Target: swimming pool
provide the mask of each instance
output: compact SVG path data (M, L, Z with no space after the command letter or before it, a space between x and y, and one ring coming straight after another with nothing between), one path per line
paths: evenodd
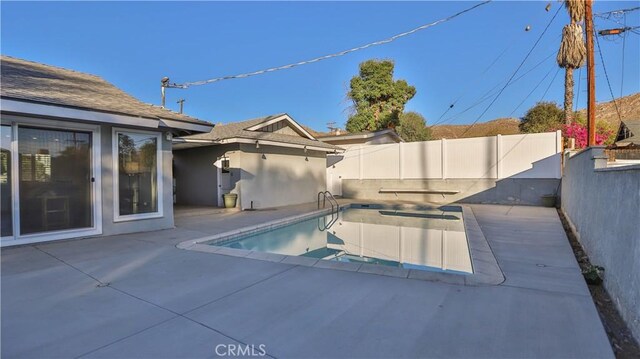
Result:
M465 274L474 273L461 208L456 206L446 206L434 208L389 208L373 205L360 205L345 209L333 215L323 215L271 230L221 241L217 241L211 245L255 252L263 252L291 256L299 256L331 261L373 264L408 269Z

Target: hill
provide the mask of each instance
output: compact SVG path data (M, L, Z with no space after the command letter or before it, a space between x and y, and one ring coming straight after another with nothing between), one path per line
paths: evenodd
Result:
M616 103L620 112L620 118L623 120L631 120L640 119L640 93L634 94L616 99ZM596 118L598 121L603 120L611 124L614 128L618 128L620 121L613 101L609 101L596 104ZM580 115L586 117L586 108L579 111Z
M617 106L620 112L620 118L618 116L615 105L613 101L603 102L596 105L596 119L599 121L603 120L610 124L613 129L618 129L621 120L640 119L640 93L630 95L616 99ZM476 123L468 132L464 134L464 138L470 137L493 136L497 134L507 135L520 133L518 126L520 119L512 118L502 118L482 123ZM432 128L432 135L434 139L449 138L460 138L470 125L441 125ZM580 116L586 117L586 108L578 111Z
M521 133L518 127L520 121L518 118L499 118L488 122L476 123L468 132L467 129L470 125L439 125L431 128L433 139L449 138L447 139L460 138L464 134L464 138L473 137L494 136L498 134L508 135ZM630 95L616 99L617 105L620 112L620 118L623 120L640 119L640 93ZM603 120L610 124L611 128L618 129L620 122L613 100L606 102L602 102L596 105L596 117L598 121ZM304 126L313 136L327 134L322 132L316 131L308 127ZM578 111L580 116L586 117L586 109L582 109Z
M470 125L444 125L432 127L432 138L434 139L449 138L447 139L460 138L464 133L464 138L472 137L493 136L500 134L507 135L520 133L518 126L520 122L518 119L512 118L503 118L481 123L477 123L469 130Z

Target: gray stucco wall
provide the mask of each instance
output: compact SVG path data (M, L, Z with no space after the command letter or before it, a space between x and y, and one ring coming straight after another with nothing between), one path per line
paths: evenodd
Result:
M100 143L100 188L97 194L96 203L100 203L102 235L110 235L171 228L174 226L172 195L172 146L171 141L167 140L165 134L170 130L143 129L127 126L115 126L119 129L129 129L133 131L141 131L161 134L162 172L163 193L159 195L163 205L163 216L158 218L114 222L114 179L113 162L115 154L113 150L112 133L114 126L105 124L89 123L85 121L78 121L71 119L47 119L35 116L10 115L2 113L2 124L9 124L14 121L20 125L47 128L64 128L68 127L77 129L81 131L91 131L99 129L99 138L93 138L94 144ZM43 232L42 238L36 241L48 241L47 233ZM73 234L69 234L67 238L73 238ZM51 233L56 236L56 231ZM87 126L91 126L90 130Z
M342 179L342 197L372 200L397 200L420 201L443 204L455 202L470 203L486 203L532 205L541 205L541 195L558 193L560 179L529 179L508 178L504 179L414 179L368 180ZM425 188L427 189L460 191L453 195L431 194L405 193L396 194L392 193L379 193L380 188L407 189Z
M114 222L114 216L113 157L118 155L113 153L112 142L112 131L113 127L108 125L102 125L101 129L102 183L102 217L103 235L110 235L172 228L174 225L172 191L172 146L171 141L167 140L163 132L162 141L162 154L163 192L161 199L163 202L163 216L159 218L147 219L142 219L119 222ZM126 129L127 127L118 126L117 129ZM158 131L153 131L143 130L147 132L160 132ZM135 132L136 128L130 128Z
M309 151L305 153L303 149L287 148L268 146L261 146L257 150L254 145L241 145L241 159L240 204L243 209L251 208L251 200L254 208L265 208L305 203L316 201L317 192L325 190L326 185L326 156L324 152Z
M217 169L214 165L215 161L226 153L239 150L239 145L221 145L200 147L174 151L174 176L176 180L176 205L183 205L218 206L218 188ZM236 163L231 162L231 176L239 179L239 171Z
M253 209L267 208L311 202L315 201L318 192L325 189L326 181L326 157L323 152L309 151L305 153L303 149L287 148L263 145L257 150L254 145L234 144L199 147L174 151L174 157L177 201L177 205L198 205L217 206L217 170L213 163L225 153L230 159L231 192L239 195L238 206L242 209L250 209L253 203Z
M603 266L605 270L604 284L625 320L633 332L636 339L640 341L640 166L606 168L606 159L603 148L590 148L565 159L565 166L562 187L562 209L593 264Z

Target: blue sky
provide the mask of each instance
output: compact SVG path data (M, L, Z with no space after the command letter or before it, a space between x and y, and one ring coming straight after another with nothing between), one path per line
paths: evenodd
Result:
M178 83L252 71L321 56L385 38L452 14L477 2L164 2L1 2L1 53L8 55L99 75L141 100L156 104L160 102L160 79L165 76ZM474 104L490 89L507 80L525 56L561 4L553 0L551 12L545 12L546 2L496 1L448 22L388 44L318 63L246 79L231 80L182 90L168 90L167 106L177 110L176 100L186 98L185 113L217 123L223 123L286 111L300 122L317 130L326 130L326 122L335 121L342 127L348 116L350 102L345 98L350 78L357 74L359 62L374 58L395 60L395 77L407 80L418 92L405 109L422 113L432 125L439 120L453 124L472 123L485 109L491 98L456 117L450 117ZM542 96L556 72L555 58L562 26L569 21L564 8L518 74L524 73L538 63L543 62L507 89L480 121L509 116L520 116ZM600 39L605 62L615 97L640 91L640 35L630 33L626 39L622 72L622 38ZM639 1L595 1L595 13L639 6ZM611 98L597 52L597 101L607 101ZM560 70L544 99L561 103L563 94L563 74ZM586 98L586 73L583 69L577 106L584 107ZM627 25L640 25L640 10L627 15ZM596 18L596 28L617 27L614 21ZM506 48L504 55L483 75L484 70ZM444 111L459 96L456 106L441 118ZM532 31L523 31L528 24Z

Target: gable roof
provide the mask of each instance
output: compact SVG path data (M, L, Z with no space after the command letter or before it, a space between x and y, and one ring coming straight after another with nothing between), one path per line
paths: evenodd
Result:
M397 142L405 142L393 129L383 129L385 130L373 131L347 132L337 135L333 133L327 134L323 134L317 137L322 141L329 142L335 141L352 140L362 139L363 140L369 140L376 137L389 136Z
M300 147L309 146L307 147L331 151L342 151L343 149L337 146L319 141L305 130L286 113L272 115L248 120L221 125L216 125L210 132L180 137L174 139L176 143L183 143L187 142L209 144L240 142L251 143L257 141L260 143L264 143L276 145L281 144L296 145ZM282 120L284 120L298 127L304 131L300 136L258 131L260 127Z
M167 120L172 124L191 124L203 126L205 131L214 126L212 123L204 121L157 106L141 102L100 77L94 75L1 55L1 65L2 85L0 89L0 98L32 103L65 107L76 109L109 113L158 120Z
M618 145L623 144L627 144L631 143L640 145L640 120L625 120L620 123L620 125L615 143ZM625 137L624 132L628 132L626 135L629 137Z

